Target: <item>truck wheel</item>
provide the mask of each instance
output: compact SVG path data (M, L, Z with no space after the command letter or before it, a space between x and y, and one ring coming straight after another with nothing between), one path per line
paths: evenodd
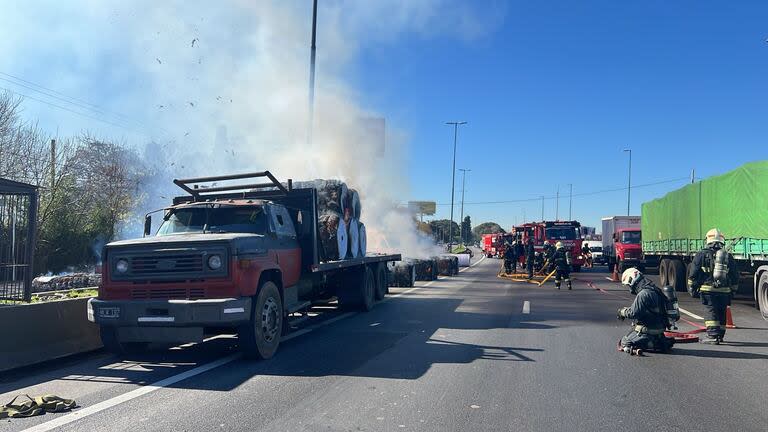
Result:
M388 290L387 276L386 269L386 264L383 263L376 266L375 275L375 296L376 300L382 300L386 294Z
M268 280L260 288L254 300L249 322L238 328L238 334L240 347L246 358L255 359L270 359L278 349L282 332L283 320L283 306L279 291L274 282Z
M764 272L761 276L758 282L757 293L757 301L760 312L764 320L768 320L768 272Z
M671 260L667 267L667 282L669 286L673 287L674 290L679 292L686 291L686 283L685 268L683 262L679 260Z
M416 269L415 265L411 264L409 264L407 273L408 277L407 283L407 287L413 287L415 286L416 276Z
M141 342L120 342L118 335L118 328L113 326L100 326L100 337L105 349L110 352L117 355L134 354L145 351L149 343Z
M360 305L360 309L367 312L374 308L376 292L376 278L373 271L369 266L365 266L362 280L360 286L362 301Z
M669 260L665 259L661 259L659 266L660 285L663 287L668 285L668 268Z

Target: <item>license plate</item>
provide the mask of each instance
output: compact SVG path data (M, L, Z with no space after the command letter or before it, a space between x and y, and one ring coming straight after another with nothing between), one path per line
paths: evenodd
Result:
M102 307L104 308L99 308L98 311L99 317L104 318L118 318L120 315L120 311L119 307Z

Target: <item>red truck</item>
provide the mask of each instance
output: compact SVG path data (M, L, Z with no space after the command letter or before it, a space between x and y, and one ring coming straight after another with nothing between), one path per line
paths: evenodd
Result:
M500 241L503 234L501 233L494 233L490 234L482 234L482 249L485 255L489 258L496 256L498 256L499 250L502 245Z
M383 298L388 288L387 263L400 260L400 255L367 254L363 257L333 261L325 259L318 232L318 191L313 188L293 188L291 179L283 185L268 171L257 173L173 181L189 194L175 197L172 205L164 209L164 216L156 235L151 235L151 213L145 217L144 238L112 242L104 247L102 280L97 297L88 302L88 319L100 326L102 341L108 350L119 353L144 349L149 342L178 343L201 341L204 333L228 328L237 330L241 349L247 357L268 359L273 356L286 329L290 314L308 309L313 303L337 298L341 308L369 311L377 299ZM267 178L267 183L204 187L204 183L225 182L249 178Z
M546 240L554 246L558 242L562 242L571 253L573 271L579 272L584 264L585 258L581 253L582 241L579 230L582 225L577 221L544 221L528 223L515 227L514 232L517 234L522 235L523 241L527 244L529 238L533 239L534 247L537 252L543 252L543 245Z
M603 254L610 270L616 269L620 273L626 269L632 267L637 267L643 272L646 264L643 258L642 246L641 223L641 216L614 216L602 218Z

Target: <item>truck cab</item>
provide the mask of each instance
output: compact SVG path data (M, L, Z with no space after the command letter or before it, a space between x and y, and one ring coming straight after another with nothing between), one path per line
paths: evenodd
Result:
M527 243L528 239L533 239L534 247L537 252L542 252L543 248L544 242L547 241L554 246L558 242L562 242L566 249L570 252L572 261L572 267L574 271L578 272L584 264L585 258L581 253L582 241L579 230L581 225L578 221L547 221L541 222L527 223L515 228L516 232L520 232L523 238L524 243Z
M621 268L637 267L644 268L642 249L642 239L641 230L636 228L624 228L617 230L614 234L614 239L615 255L617 262L621 263Z

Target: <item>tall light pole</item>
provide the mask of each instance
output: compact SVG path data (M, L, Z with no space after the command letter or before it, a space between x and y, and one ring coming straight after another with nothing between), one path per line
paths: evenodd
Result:
M545 197L543 196L541 196L541 220L543 223L544 219L544 213L545 201Z
M465 191L465 183L466 173L471 171L471 169L458 169L463 172L462 187L461 207L460 216L460 235L463 245L465 239L463 231L463 211Z
M456 170L455 165L456 159L457 137L458 126L466 124L468 123L465 121L454 121L452 122L446 122L446 124L454 126L454 142L453 153L452 174L451 197L450 224L449 222L449 241L448 239L449 252L451 249L453 239L452 234L453 216L454 204L455 182L455 174Z
M309 119L307 140L310 146L312 143L313 128L314 106L315 80L316 46L316 35L317 13L317 0L314 0L313 5L312 27L311 38L310 72L309 79L309 111L308 115Z
M555 221L559 220L559 184L557 188L556 199L556 216Z
M629 157L628 178L627 203L627 216L631 215L630 214L631 192L631 180L632 158L632 150L630 149L624 149L623 151L629 153Z
M572 184L569 184L569 221L572 220L572 190L573 192Z

